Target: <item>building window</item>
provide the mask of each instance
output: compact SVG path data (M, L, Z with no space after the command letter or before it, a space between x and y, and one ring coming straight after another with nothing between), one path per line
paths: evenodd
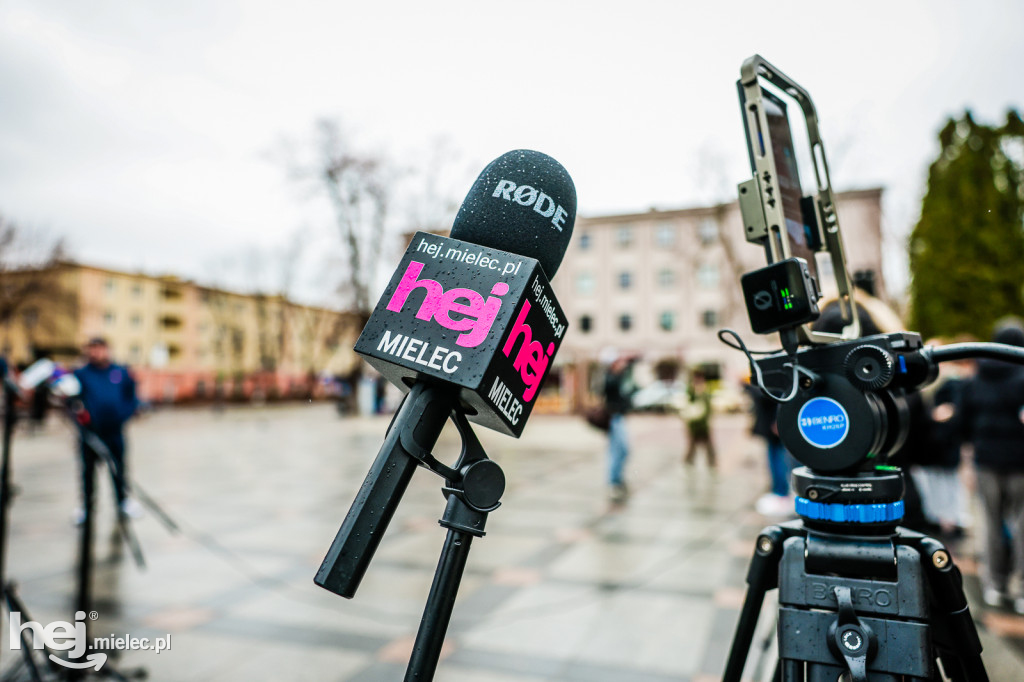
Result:
M619 316L618 323L620 330L625 331L629 331L632 327L632 315L628 314L622 314Z
M29 307L24 310L22 314L24 326L28 329L33 329L38 322L39 316L39 310L35 307Z
M616 242L619 247L629 247L633 242L633 229L631 225L622 225L617 228L616 237Z
M132 326L137 328L142 326L142 316L139 313L133 314L130 321Z
M719 230L718 223L712 218L706 218L701 220L698 226L698 236L701 244L707 246L718 240Z
M592 245L592 240L591 236L589 232L583 232L580 236L578 244L580 250L589 250Z
M131 362L136 364L142 362L142 352L140 344L133 344L130 349L130 354Z
M619 282L619 287L622 289L627 289L631 288L632 284L632 273L628 271L624 271L619 274L618 280Z
M139 283L137 283L132 286L132 292L133 296L137 298L141 298L143 294L143 286Z
M107 326L111 326L115 323L116 319L115 313L112 311L106 311L104 315L104 324Z
M718 325L718 318L717 311L713 310L706 310L702 312L702 323L704 327L712 328Z
M116 281L114 277L108 277L105 281L104 286L106 293L113 293L116 289Z
M593 327L593 318L589 315L584 315L579 318L579 328L582 333L587 333L591 331Z
M578 294L583 295L590 295L594 293L596 281L592 273L588 272L580 272L576 278L576 289Z
M675 327L675 314L671 311L663 311L659 317L659 327L664 331L672 331Z
M674 247L676 239L676 233L675 226L670 223L663 223L658 226L656 230L656 242L659 247L666 248L670 248Z
M658 271L657 276L657 282L660 287L664 288L668 288L674 285L675 281L675 275L674 271L668 268L665 268Z
M697 280L699 288L708 289L713 289L718 287L719 283L719 273L716 265L709 263L702 263L697 270Z

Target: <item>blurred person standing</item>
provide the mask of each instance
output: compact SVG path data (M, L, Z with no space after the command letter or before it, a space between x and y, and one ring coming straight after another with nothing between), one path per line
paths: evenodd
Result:
M770 492L760 497L756 503L756 509L761 515L772 516L789 515L794 513L794 501L789 497L790 489L790 476L794 466L794 459L788 452L779 437L776 417L777 413L778 403L767 396L758 388L747 383L743 386L748 392L752 400L752 409L754 420L751 430L752 434L763 438L766 444L768 466L771 484Z
M710 431L710 422L712 409L711 402L711 392L703 372L698 369L692 372L690 385L688 389L689 404L684 408L682 416L686 424L689 440L688 448L684 456L684 464L691 467L695 461L697 444L703 445L707 456L708 468L714 470L716 466L716 454Z
M982 559L983 596L985 603L991 606L1001 606L1009 598L1012 589L1016 587L1015 611L1024 614L1024 485L1024 367L996 360L982 359L977 361L978 373L964 385L961 406L964 440L973 445L978 491L981 500L985 526ZM994 342L1024 347L1024 331L1019 320L1014 319L998 325L993 337ZM1011 575L1016 572L1016 585L1011 584Z
M93 432L110 452L114 468L111 473L119 512L135 518L141 516L142 509L138 502L128 495L126 468L124 426L139 407L134 379L126 367L112 362L109 346L104 338L96 337L89 340L85 348L86 364L76 370L74 374L81 384L81 397L84 413L80 421L82 427ZM91 499L95 479L93 469L99 462L99 456L81 439L80 446L82 471L83 499ZM76 520L80 522L84 519L84 508L80 508L76 513Z
M931 455L909 470L920 493L923 511L926 521L945 537L953 539L961 537L965 522L964 498L959 473L963 440L962 433L961 397L973 364L970 360L940 364L938 380L923 390L922 395L925 401L927 450ZM937 339L928 342L928 345L940 345L944 341ZM956 339L957 343L972 339Z
M603 395L606 408L609 414L608 441L608 470L611 502L622 503L628 496L628 490L624 477L625 465L629 455L629 439L624 417L631 407L631 398L635 387L632 377L632 360L626 356L616 353L608 369L603 386Z

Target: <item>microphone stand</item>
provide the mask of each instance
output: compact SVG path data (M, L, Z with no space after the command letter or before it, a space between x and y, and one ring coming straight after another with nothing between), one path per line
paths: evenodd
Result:
M498 508L505 486L505 478L500 466L488 458L456 399L443 388L417 382L412 388L389 427L385 441L314 580L318 585L347 598L352 597L417 465L425 468L446 479L441 491L448 501L439 524L448 530L420 623L405 677L406 682L426 682L434 676L473 538L483 536L488 513ZM442 464L430 453L448 416L454 421L462 439L462 450L453 468Z
M0 358L0 372L2 372L3 396L3 424L0 439L0 592L3 598L0 607L0 617L2 617L2 606L6 606L8 613L18 613L27 621L32 621L31 616L17 595L15 581L7 581L6 563L9 535L9 516L12 494L12 487L10 482L11 466L11 447L14 429L17 421L16 403L22 392L7 373L6 364ZM41 670L34 654L33 639L23 630L19 637L23 663L32 682L42 682L43 678ZM59 675L68 671L49 659L50 649L44 645L42 650L49 672ZM18 668L12 668L2 678L7 679L18 677Z
M12 487L10 482L11 464L11 447L14 429L17 421L16 402L21 395L20 391L7 372L6 362L0 359L0 372L2 372L3 394L3 422L0 446L0 592L9 614L17 612L30 621L32 619L17 595L15 582L7 580L6 566L9 532L9 516L12 494ZM37 662L33 655L32 641L23 631L20 636L23 665L27 668L31 681L38 682L42 679ZM0 606L0 618L2 618L2 606Z
M11 493L10 476L11 443L16 416L15 411L15 399L16 395L8 382L5 371L3 392L4 396L3 407L4 413L3 420L2 443L0 447L0 588L6 597L9 588L6 579L6 555L8 535L8 514Z

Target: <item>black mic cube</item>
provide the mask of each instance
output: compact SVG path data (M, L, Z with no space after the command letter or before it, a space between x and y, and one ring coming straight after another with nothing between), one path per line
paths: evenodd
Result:
M569 324L542 268L536 259L428 233L417 232L355 345L355 350L392 383L407 391L416 380L441 382L458 387L460 400L470 421L515 437L520 436Z

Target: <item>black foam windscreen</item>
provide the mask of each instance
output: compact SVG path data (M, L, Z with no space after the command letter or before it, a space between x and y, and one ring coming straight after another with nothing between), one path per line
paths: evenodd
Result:
M533 150L514 150L504 154L488 164L473 184L454 221L451 234L453 238L537 259L549 278L553 277L561 262L570 240L575 220L577 203L575 186L567 171L560 163L548 155Z

